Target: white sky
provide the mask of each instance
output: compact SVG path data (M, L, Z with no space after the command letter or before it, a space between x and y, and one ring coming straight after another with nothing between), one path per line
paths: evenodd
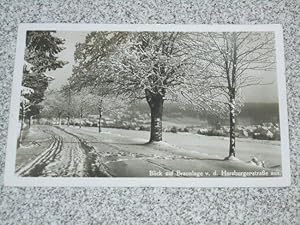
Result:
M65 45L66 49L64 50L58 55L60 60L68 61L69 63L62 68L54 71L46 72L55 78L51 83L49 88L54 89L59 89L62 85L66 84L67 80L72 74L72 67L74 63L74 58L75 44L80 42L84 42L85 37L88 32L84 32L76 31L72 32L68 31L69 32L57 32L55 35L64 39L65 39ZM272 71L265 72L259 71L252 71L255 73L260 77L260 76L264 78L262 83L273 83L268 85L254 86L248 87L243 89L242 93L246 102L266 102L270 103L274 102L278 102L277 86L276 77L276 70Z

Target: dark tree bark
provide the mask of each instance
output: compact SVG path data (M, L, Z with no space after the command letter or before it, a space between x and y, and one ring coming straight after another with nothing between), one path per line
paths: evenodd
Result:
M59 113L58 118L59 122L59 126L61 126L61 113Z
M67 89L68 93L68 107L67 122L67 126L71 125L70 124L70 116L71 112L70 114L71 99L71 89L70 85L67 86L68 90Z
M102 111L100 106L99 108L99 115L98 128L98 132L101 133L101 125Z
M23 138L23 131L25 123L25 105L22 101L21 108L21 123L20 136L19 141L21 142Z
M80 107L80 114L79 127L80 129L82 127L82 123L83 113L83 109L84 108Z
M231 98L230 101L229 110L230 108L230 138L229 153L229 157L234 156L235 158L235 145L236 141L235 136L235 127L236 123L235 112L235 103L234 98Z
M28 128L29 127L30 128L32 124L32 116L29 116Z
M82 114L80 114L79 129L80 128L82 127L82 123L81 125L82 121Z
M149 143L153 142L157 142L162 141L162 123L163 103L163 96L159 94L155 94L148 92L146 92L146 98L150 108L151 112L151 125L150 138Z
M67 119L67 126L71 125L70 124L70 116L68 114Z

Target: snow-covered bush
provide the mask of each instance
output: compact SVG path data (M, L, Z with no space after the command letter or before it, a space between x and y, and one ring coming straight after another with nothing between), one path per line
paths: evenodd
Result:
M254 130L252 136L254 139L271 140L280 140L280 129L278 125L279 124L265 123L261 124L263 125L258 125Z
M198 130L197 133L198 134L203 135L207 135L208 133L208 129L204 128L202 128Z
M185 127L183 130L183 132L189 132L189 128Z
M178 131L178 128L175 126L173 126L170 130L170 132L175 133L179 132Z
M264 123L260 125L254 125L243 127L245 126L237 126L236 131L236 137L243 138L251 138L263 140L280 140L280 129L278 125L279 124L266 123ZM216 129L208 128L210 129L205 128L201 128L197 130L197 134L209 136L229 136L229 127L225 126L224 126L220 128L222 129Z

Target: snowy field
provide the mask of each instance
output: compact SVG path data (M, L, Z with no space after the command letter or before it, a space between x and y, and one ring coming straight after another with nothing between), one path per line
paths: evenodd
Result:
M236 149L237 159L229 160L223 160L228 154L228 138L198 135L189 133L163 133L163 142L152 144L147 144L150 133L146 131L140 131L105 128L99 133L97 127L69 127L65 126L57 127L43 125L36 125L28 130L23 141L17 150L16 165L16 173L20 176L43 176L62 177L66 176L95 177L102 177L107 176L120 177L177 176L190 177L231 176L281 176L281 170L280 141L264 141L248 139L237 139ZM250 161L254 158L265 163L263 168Z

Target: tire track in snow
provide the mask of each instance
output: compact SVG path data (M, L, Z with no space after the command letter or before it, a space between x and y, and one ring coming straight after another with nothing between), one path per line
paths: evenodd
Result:
M100 165L96 162L98 157L97 156L95 148L91 145L87 143L85 139L81 138L73 133L69 132L62 128L58 127L56 127L56 128L69 136L71 136L74 141L75 139L75 141L71 143L67 143L67 145L74 144L69 149L71 160L69 160L68 165L68 171L66 176L75 176L98 177L106 177L111 176L107 170L105 168L103 164L100 164ZM73 170L74 172L74 167L81 173L72 173ZM80 148L81 157L78 157L79 150ZM81 165L81 169L77 169L78 165ZM74 145L76 142L76 148Z
M48 164L45 168L43 174L45 176L62 177L60 176L67 177L84 177L88 176L85 164L86 159L86 155L85 150L81 148L80 141L73 135L58 127L52 127L53 131L59 136L63 139L62 144L62 150L59 155L55 158L55 160Z
M130 160L134 160L143 161L154 166L168 171L172 171L172 169L167 167L166 165L160 164L151 160L159 158L165 159L166 157L152 155L148 155L141 153L134 153L124 149L121 146L107 142L101 142L97 140L93 135L87 135L91 138L99 145L103 146L103 149L107 149L104 151L97 151L93 146L89 146L84 140L77 136L78 135L82 136L84 134L78 130L75 132L78 132L77 135L68 131L64 130L67 133L76 137L83 143L93 149L91 152L94 156L94 164L99 171L101 171L102 175L107 176L115 176L112 171L111 173L112 167L107 165L120 162L124 162ZM172 154L167 157L172 158L177 158L182 159L187 157L177 156ZM95 173L94 176L98 176Z
M86 159L85 151L81 147L80 140L73 135L67 133L63 130L56 127L50 127L47 129L40 129L44 132L50 134L52 141L48 148L28 164L20 168L16 171L17 175L25 177L28 176L34 177L41 176L81 176L87 176L85 166L85 157Z
M50 135L51 135L52 141L50 145L41 155L37 157L31 162L25 166L18 169L16 172L18 176L38 176L42 175L44 169L51 160L52 162L59 153L60 153L62 145L62 138L59 136L57 136L51 132ZM46 131L43 132L50 132L50 130Z

